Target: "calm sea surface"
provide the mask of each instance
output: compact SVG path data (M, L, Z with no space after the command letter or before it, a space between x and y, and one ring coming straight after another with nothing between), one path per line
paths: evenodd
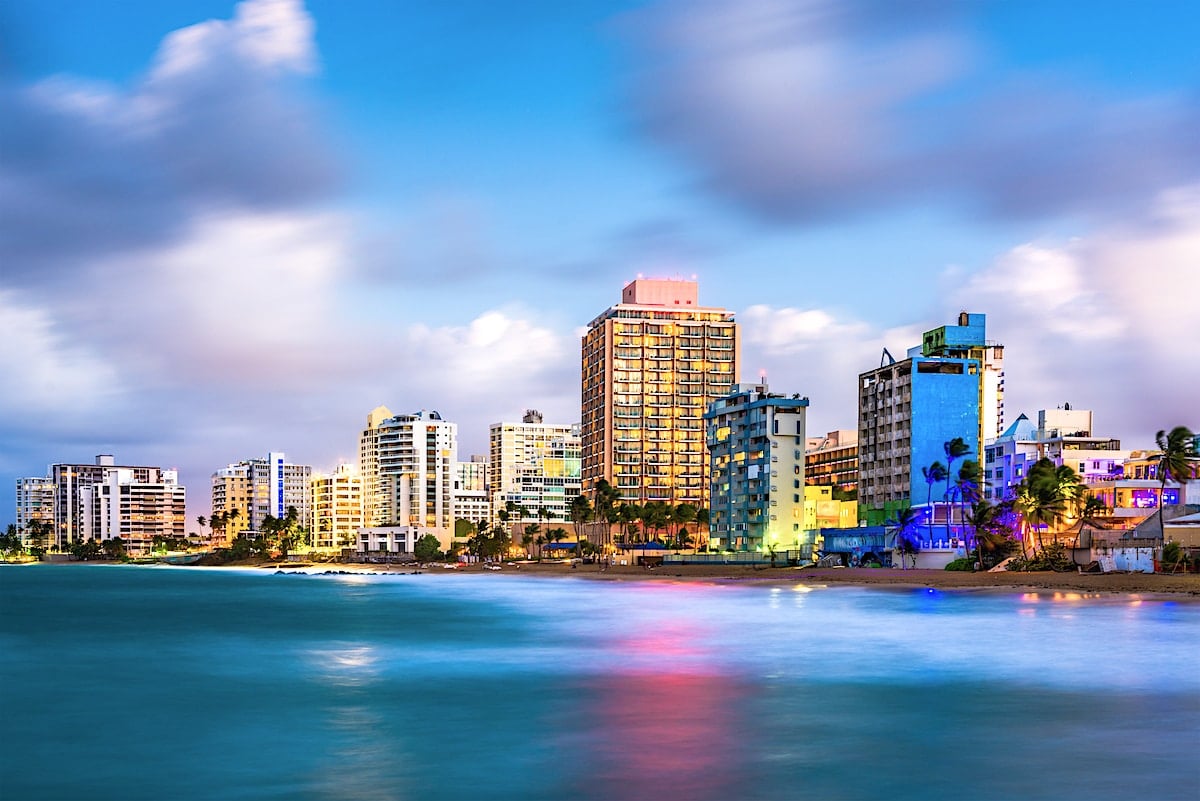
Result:
M714 799L1056 799L1198 799L1196 750L1200 742L1200 604L889 591L532 579L515 575L283 576L264 571L39 565L0 568L0 799L28 799L413 799Z

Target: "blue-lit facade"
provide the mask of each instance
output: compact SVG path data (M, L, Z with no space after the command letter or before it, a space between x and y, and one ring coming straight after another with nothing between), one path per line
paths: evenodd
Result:
M980 386L982 365L979 359L926 357L916 347L905 360L889 363L859 376L859 521L867 525L882 525L901 507L924 504L929 491L920 468L936 461L945 462L944 443L960 436L972 450L966 458L980 460ZM934 499L940 499L945 486L933 488Z

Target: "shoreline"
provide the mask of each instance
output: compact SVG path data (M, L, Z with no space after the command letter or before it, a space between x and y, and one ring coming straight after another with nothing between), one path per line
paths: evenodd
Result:
M883 589L929 589L970 593L1057 593L1139 596L1200 603L1200 574L1171 575L1138 573L1089 574L1041 572L968 573L929 569L813 568L771 568L731 565L668 565L651 569L629 566L614 566L602 571L596 566L549 563L503 564L500 570L486 570L478 563L448 570L436 563L424 569L413 565L384 565L349 563L269 563L236 567L311 574L333 573L396 574L487 574L571 578L602 581L644 581L689 582L747 585L848 586Z
M650 569L634 566L612 566L602 571L595 565L537 562L502 564L498 571L476 563L448 569L435 562L424 568L414 564L384 564L321 562L243 562L223 565L137 565L133 566L187 570L202 569L231 569L289 574L436 575L476 574L529 576L623 582L659 582L806 587L854 587L889 590L928 589L968 594L1070 594L1071 598L1112 596L1200 603L1200 574L1168 574L1122 573L1094 574L1039 572L968 573L930 569L860 568L806 568L735 565L666 565ZM114 561L54 563L73 566L94 565L122 566Z

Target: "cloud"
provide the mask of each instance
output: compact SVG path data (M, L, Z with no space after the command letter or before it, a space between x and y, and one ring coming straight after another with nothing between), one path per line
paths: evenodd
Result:
M1028 243L1015 247L949 292L958 307L987 313L989 335L1005 343L1006 403L1009 418L1066 403L1095 411L1097 432L1124 437L1126 447L1145 448L1152 444L1150 438L1157 429L1200 425L1200 370L1196 347L1200 334L1195 305L1200 293L1200 274L1195 265L1200 246L1200 187L1164 194L1144 221L1107 228L1105 232L1059 245Z
M195 213L239 209L260 213L297 208L327 197L337 183L338 167L324 144L311 103L291 78L314 70L313 22L299 3L288 0L246 0L231 21L209 21L168 35L148 72L128 88L58 76L31 86L0 83L0 261L6 265L5 280L21 286L66 288L85 262L95 257L161 246L185 235Z
M0 290L0 340L6 344L0 351L0 372L5 378L0 384L0 418L11 420L19 418L23 429L36 428L44 432L63 425L63 418L85 416L89 410L120 394L117 369L88 343L70 339L57 325L49 309L27 304L13 292Z
M948 202L983 217L1008 219L1079 213L1109 216L1139 207L1163 189L1200 179L1200 97L1168 94L1128 98L1051 75L997 76L989 72L961 17L967 9L949 4L838 2L827 0L711 0L699 3L668 2L637 16L629 111L640 131L691 168L706 188L773 221L810 222L913 202Z

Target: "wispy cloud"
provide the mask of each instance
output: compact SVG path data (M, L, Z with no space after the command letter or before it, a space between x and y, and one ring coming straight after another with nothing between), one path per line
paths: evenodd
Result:
M1200 97L1185 94L1124 97L1100 87L1040 74L996 75L987 69L980 44L962 21L961 6L923 2L870 3L814 0L709 0L698 3L669 2L638 16L629 110L644 135L688 164L706 188L770 220L802 223L914 203L946 202L970 214L1007 219L1062 214L1111 214L1138 208L1159 191L1200 178Z

